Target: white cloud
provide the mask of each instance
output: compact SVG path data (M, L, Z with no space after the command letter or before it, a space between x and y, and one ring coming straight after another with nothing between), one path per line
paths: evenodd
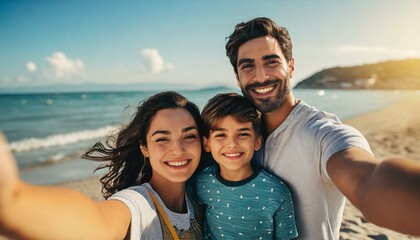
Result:
M348 45L344 45L336 48L334 50L338 52L345 53L372 53L393 54L410 56L414 56L419 55L419 51L415 49L407 49L391 48L375 46L368 46Z
M36 64L30 61L26 63L26 70L31 73L35 72L37 69L37 68Z
M27 77L23 76L18 76L16 79L17 82L22 83L28 82L29 80Z
M153 74L157 74L165 70L173 70L175 69L175 65L171 63L165 63L164 59L162 57L157 49L147 48L141 50L141 53L148 62L148 70Z
M78 59L70 59L66 57L64 53L60 52L54 52L51 56L47 57L46 60L53 68L52 77L59 78L61 78L76 75L81 75L84 70L84 64L82 60Z

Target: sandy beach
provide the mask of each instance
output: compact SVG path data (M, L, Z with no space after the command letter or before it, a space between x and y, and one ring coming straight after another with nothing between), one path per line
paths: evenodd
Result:
M355 127L363 133L367 138L376 157L382 159L398 156L415 160L420 162L420 115L418 112L420 105L420 94L414 94L409 98L405 98L385 109L372 112L346 120L345 123ZM348 202L345 209L343 221L341 228L340 239L375 239L379 240L386 239L420 239L420 237L414 237L405 235L386 229L377 226L368 222L359 211ZM92 198L97 200L102 199L99 177L91 177L93 178L59 184L59 186L75 189L83 192Z

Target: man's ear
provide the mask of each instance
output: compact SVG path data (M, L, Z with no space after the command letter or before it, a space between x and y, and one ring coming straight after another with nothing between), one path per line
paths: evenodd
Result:
M239 88L240 86L239 77L237 71L236 72L234 67L233 70L233 71L235 75L235 77L237 81L236 83Z
M260 134L259 137L256 139L255 144L254 150L257 151L261 148L262 142L262 137Z
M140 149L142 153L145 157L149 157L149 153L147 147L144 145L140 145Z
M207 137L203 137L203 142L204 150L207 152L211 152L210 145L209 141Z
M295 67L294 69L294 57L292 57L289 62L289 67L288 65L289 71L289 78L291 79L293 76Z

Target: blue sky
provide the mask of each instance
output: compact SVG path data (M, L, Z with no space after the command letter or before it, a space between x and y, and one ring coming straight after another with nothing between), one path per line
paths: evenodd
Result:
M289 30L294 45L295 69L294 84L322 69L337 66L349 66L393 59L420 58L420 0L365 0L343 1L311 0L208 0L148 1L68 0L60 1L0 0L0 90L27 88L51 85L116 84L155 85L204 86L223 85L232 86L236 84L231 66L225 54L225 38L230 34L237 23L261 16L269 17Z

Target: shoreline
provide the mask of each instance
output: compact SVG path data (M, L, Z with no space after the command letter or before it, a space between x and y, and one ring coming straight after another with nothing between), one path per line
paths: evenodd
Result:
M411 159L420 162L420 116L417 112L420 105L420 94L409 97L403 98L385 108L370 112L344 120L343 122L358 129L367 139L376 157L380 159L384 159L398 156ZM414 237L398 233L391 230L385 229L368 222L363 216L352 204L347 201L344 213L340 234L340 239L420 239L420 237ZM100 176L93 176L84 179L59 183L52 185L75 189L84 193L95 200L99 200L103 199L101 192Z

